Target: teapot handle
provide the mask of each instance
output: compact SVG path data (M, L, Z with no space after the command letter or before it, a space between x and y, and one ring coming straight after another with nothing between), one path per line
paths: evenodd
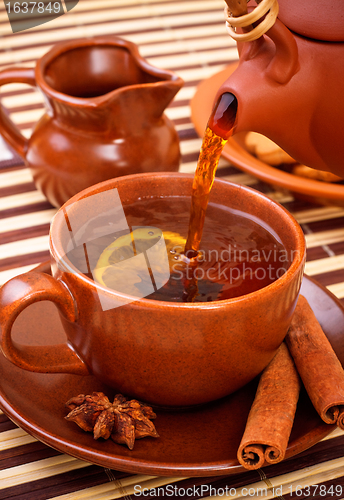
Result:
M22 158L25 158L28 146L28 141L19 130L18 128L8 116L3 106L0 104L0 133L4 138ZM35 70L31 68L20 68L22 67L14 68L16 67L6 69L0 72L0 86L12 83L24 83L32 86L36 86L35 75Z
M32 271L13 278L3 285L0 290L0 349L6 358L15 365L25 370L43 373L69 373L83 375L89 375L89 371L86 365L68 343L42 346L33 346L17 344L12 338L12 327L15 320L22 311L32 303L47 300L54 302L62 314L71 322L75 322L77 314L74 298L66 286L60 281L42 272Z

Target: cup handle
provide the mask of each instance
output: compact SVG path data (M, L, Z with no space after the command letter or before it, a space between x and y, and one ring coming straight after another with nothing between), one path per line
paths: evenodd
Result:
M22 158L25 158L28 146L28 141L21 133L17 127L9 117L2 105L0 107L0 133L4 138ZM0 86L12 83L24 83L32 86L36 86L35 75L35 70L31 68L9 68L0 72Z
M71 322L75 322L77 315L76 305L73 297L67 287L60 281L47 274L36 271L32 271L11 279L0 288L0 347L5 357L18 367L26 370L43 373L68 373L82 375L89 375L90 373L86 365L68 343L48 346L26 346L16 343L12 338L12 327L15 320L20 313L32 303L47 300L54 302L62 314Z

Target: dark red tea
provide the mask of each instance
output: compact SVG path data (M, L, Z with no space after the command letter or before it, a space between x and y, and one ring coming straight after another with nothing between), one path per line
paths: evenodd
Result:
M166 285L147 298L158 300L181 302L186 301L203 302L233 298L255 291L273 282L284 273L290 264L290 258L281 242L271 229L250 219L249 214L236 212L210 202L204 220L203 236L198 251L198 257L189 264L183 260L183 248L179 241L175 246L169 246L171 275L170 279ZM190 201L184 198L146 201L143 205L142 210L134 206L126 210L127 218L133 226L150 224L167 231L175 231L185 238L188 233ZM191 301L185 295L186 281L197 289L190 291ZM141 214L135 217L135 211Z
M170 277L167 283L153 293L144 297L149 299L176 302L204 302L234 298L255 291L273 282L284 273L289 266L292 258L287 252L278 237L271 229L259 221L252 220L249 215L209 202L204 221L203 235L197 257L190 262L186 261L183 254L189 227L190 198L181 197L143 200L124 207L125 214L130 227L146 226L158 228L165 234L176 233L175 240L166 238L166 243L170 268ZM87 242L87 261L90 267L88 275L92 278L92 270L104 250L118 235L109 234L100 238ZM85 265L85 246L79 246L68 254L68 258L80 269ZM114 260L119 261L130 258L130 237L128 243L117 248ZM103 276L105 284L111 288L111 276L107 278L106 271ZM138 292L144 283L138 278L136 285ZM147 244L147 248L155 243L153 239ZM157 235L157 240L162 236Z

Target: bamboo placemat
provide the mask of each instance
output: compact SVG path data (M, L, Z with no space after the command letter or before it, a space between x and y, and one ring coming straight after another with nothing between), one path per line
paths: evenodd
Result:
M165 478L130 474L102 468L62 454L42 444L12 423L4 414L0 412L0 499L43 500L47 499L72 500L76 499L91 500L144 497L201 498L285 498L344 498L344 460L343 456L344 434L337 430L310 450L280 464L255 471L236 475L207 478ZM199 82L221 70L237 57L235 45L226 32L223 16L224 0L80 0L77 6L67 14L53 21L17 34L12 33L3 2L0 6L0 70L17 62L29 67L56 42L87 36L113 34L124 37L138 44L142 55L156 66L173 70L184 79L185 84L167 111L168 116L173 120L180 135L182 157L181 172L194 172L201 142L191 124L189 103ZM48 234L50 220L56 211L35 188L29 171L18 157L0 141L0 284L48 259ZM344 301L344 209L332 206L324 207L294 198L289 192L269 186L242 172L221 159L218 176L256 188L284 205L299 221L306 235L308 250L306 272L331 290L340 300ZM43 112L42 95L26 86L15 84L2 88L1 100L24 135L29 136L33 125Z

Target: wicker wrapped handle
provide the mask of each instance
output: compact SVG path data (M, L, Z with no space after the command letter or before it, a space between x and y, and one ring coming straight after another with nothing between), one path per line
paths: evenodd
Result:
M225 7L225 16L227 31L233 39L239 42L247 42L255 40L259 38L273 26L276 20L279 10L279 6L277 0L257 0L258 5L252 12L248 13L247 8L246 0L225 0L227 5ZM265 19L254 28L252 24L260 19L265 15ZM241 27L245 33L236 33L236 27Z

